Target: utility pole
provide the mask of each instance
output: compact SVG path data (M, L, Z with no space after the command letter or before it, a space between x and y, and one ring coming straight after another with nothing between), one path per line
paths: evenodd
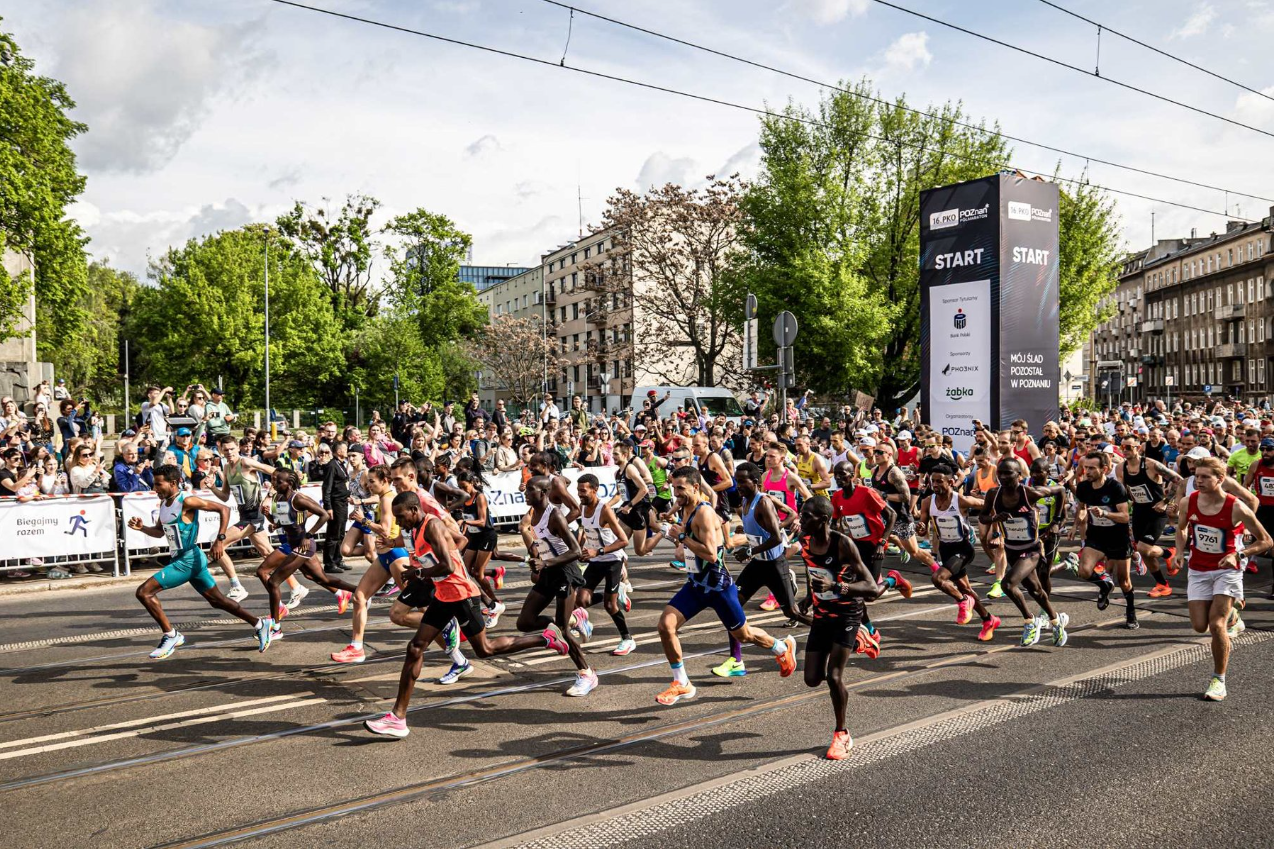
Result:
M123 409L124 429L128 429L130 417L130 371L129 340L124 339L124 386Z
M267 424L271 440L277 438L271 407L270 396L270 330L269 307L269 255L268 251L269 241L269 232L267 228L265 238L264 294L265 353L264 365L265 371L265 401Z

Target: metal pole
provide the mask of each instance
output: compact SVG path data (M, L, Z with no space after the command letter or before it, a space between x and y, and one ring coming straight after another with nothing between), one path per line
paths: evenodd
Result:
M355 386L356 405L355 418L355 426L361 426L361 411L359 399L359 391L357 386Z
M124 355L124 372L123 429L129 429L130 413L130 372L129 341L125 338Z
M267 425L272 440L276 438L275 425L271 412L270 395L270 349L269 290L269 257L268 253L269 235L268 229L265 238L264 298L265 355L264 363L265 369L265 401Z

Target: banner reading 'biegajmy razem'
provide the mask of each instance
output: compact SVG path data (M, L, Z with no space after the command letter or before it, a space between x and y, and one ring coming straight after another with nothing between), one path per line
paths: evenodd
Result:
M1058 186L1012 174L1001 174L921 193L920 280L922 330L921 391L924 418L964 450L971 445L975 421L993 429L1007 428L1014 419L1025 419L1034 433L1058 412Z

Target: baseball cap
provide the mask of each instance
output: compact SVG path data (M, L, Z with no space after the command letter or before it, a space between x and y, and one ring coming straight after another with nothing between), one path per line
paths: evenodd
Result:
M873 434L879 432L879 428L873 424L868 426L863 430L868 434Z
M1076 424L1080 427L1091 427L1092 423L1090 418L1085 417L1079 420L1080 421Z
M214 387L209 390L210 394L217 395L224 395L223 389L219 387Z
M1266 437L1261 440L1259 448L1263 449L1270 448L1274 448L1274 438Z
M647 396L650 397L655 397L657 394L656 390L651 390L647 391Z
M859 442L860 445L864 447L875 447L877 444L876 440L870 437L863 437Z
M648 448L652 448L655 446L651 440L644 440L639 443L639 448L644 449Z
M65 384L65 378L58 377L56 381L57 384Z
M896 435L896 439L901 440L912 440L913 436L911 432L907 430L903 430Z
M305 447L304 443L300 440L295 439L290 441L287 446L290 449L302 449Z
M1189 451L1186 455L1186 458L1196 460L1206 459L1212 456L1209 450L1201 446L1196 446Z
M180 437L183 436L191 436L192 432L189 428L185 427L180 427L175 431L175 435Z
M644 424L639 423L634 427L634 431L643 431L647 429Z

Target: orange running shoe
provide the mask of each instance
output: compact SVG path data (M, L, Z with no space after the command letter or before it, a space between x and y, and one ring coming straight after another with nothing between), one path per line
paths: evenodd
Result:
M338 615L343 615L348 609L353 594L345 590L338 590L336 593L337 611Z
M794 637L788 636L782 642L786 647L785 652L781 655L776 656L780 669L781 677L788 677L797 669L796 650L796 645Z
M503 589L506 570L504 566L497 566L494 570L493 574L494 586L496 590Z
M992 615L989 619L983 622L982 628L978 636L978 640L983 641L991 641L993 637L996 628L1001 625L1001 621L999 617Z
M656 697L656 701L661 705L670 706L681 700L688 700L693 699L698 692L692 683L683 685L674 681L668 688Z
M1148 592L1148 596L1151 598L1163 598L1171 596L1173 592L1170 586L1166 584L1155 584L1157 585Z
M841 760L848 757L853 746L853 741L851 736L848 731L838 731L834 733L832 742L826 754L827 759L836 760Z
M764 601L760 605L760 609L764 611L773 611L779 609L779 604L773 593L770 593Z
M890 570L887 574L887 578L893 578L895 582L895 587L902 597L908 599L912 597L913 591L912 585L901 573L896 570Z
M280 621L288 615L289 611L284 603L280 602L275 619L276 623Z
M1175 561L1176 555L1176 551L1174 547L1164 547L1164 563L1166 572L1168 576L1175 576L1181 570Z

